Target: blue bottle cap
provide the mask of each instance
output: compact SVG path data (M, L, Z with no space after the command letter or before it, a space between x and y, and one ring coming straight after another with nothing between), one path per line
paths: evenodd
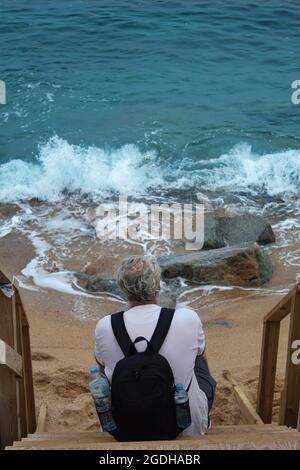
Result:
M184 389L183 384L179 383L180 384L176 384L176 390L179 390L177 391L182 390Z
M96 374L98 371L97 367L91 367L90 370L91 375L92 374Z

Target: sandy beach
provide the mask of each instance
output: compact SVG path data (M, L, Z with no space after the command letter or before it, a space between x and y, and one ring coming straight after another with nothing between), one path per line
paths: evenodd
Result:
M94 333L96 322L105 315L122 309L122 304L109 299L78 295L70 295L50 289L29 290L20 288L20 290L31 328L32 353L37 414L41 404L46 402L48 409L46 430L94 430L99 427L93 403L88 391L88 369L95 363L93 352ZM244 387L251 401L255 404L258 378L263 318L283 294L278 285L291 285L295 272L285 270L278 261L278 252L273 257L275 272L271 283L258 291L240 289L203 291L195 297L189 296L190 306L195 309L203 321L207 345L207 354L211 371L218 382L218 390L212 414L212 422L216 424L236 424L240 422L239 411L230 385L222 376L224 370L229 369L235 379ZM1 239L0 258L0 265L9 277L19 274L33 256L34 251L27 239L16 233L12 233ZM281 331L273 420L277 419L279 399L286 357L287 321L283 321ZM116 264L126 253L121 250L110 266L106 264L105 268L113 270Z

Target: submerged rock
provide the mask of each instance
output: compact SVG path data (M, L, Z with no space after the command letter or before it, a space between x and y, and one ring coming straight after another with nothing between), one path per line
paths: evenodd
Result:
M106 292L117 296L122 298L122 294L117 285L116 280L112 278L106 273L101 273L97 275L88 274L83 272L76 272L75 275L77 279L78 285L82 288L92 293L97 293Z
M173 279L177 277L183 278L201 285L217 284L222 285L251 286L260 286L271 280L273 269L270 257L255 243L251 244L244 244L239 246L222 248L206 251L201 251L185 253L163 256L158 258L159 263L162 271L162 278L166 280Z
M17 214L17 213L20 209L20 207L18 205L10 203L1 203L0 206L0 218L7 219L5 218L10 218Z

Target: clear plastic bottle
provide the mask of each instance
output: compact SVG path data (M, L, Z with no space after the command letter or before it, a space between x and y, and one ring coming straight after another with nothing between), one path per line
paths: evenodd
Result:
M116 430L116 425L112 415L111 408L111 398L110 385L108 380L106 376L95 367L90 369L91 379L89 384L89 388L94 400L96 409L102 428L103 432L112 432Z
M176 384L176 388L174 398L176 406L176 414L177 424L180 429L186 429L191 423L191 418L189 402L188 392L184 389L183 384Z

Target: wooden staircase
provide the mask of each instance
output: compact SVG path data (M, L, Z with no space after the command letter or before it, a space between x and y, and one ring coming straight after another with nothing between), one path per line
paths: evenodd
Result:
M265 450L300 450L300 433L293 429L284 426L259 424L261 425L249 425L217 426L213 427L209 433L204 436L190 437L180 437L173 441L164 441L116 442L109 434L100 432L70 432L50 433L46 432L42 433L29 434L28 437L16 442L11 446L5 449L10 450L103 450L154 450L158 451L167 450Z

